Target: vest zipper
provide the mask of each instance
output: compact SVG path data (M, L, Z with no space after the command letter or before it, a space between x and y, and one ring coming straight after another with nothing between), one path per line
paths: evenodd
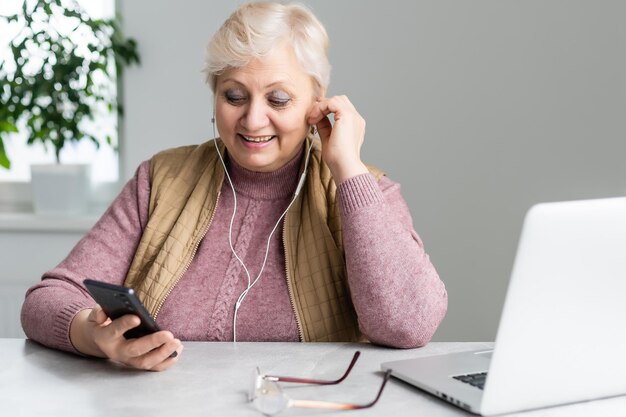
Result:
M165 301L169 296L171 292L188 269L195 256L200 243L208 231L216 213L219 201L221 194L221 190L217 196L214 208L210 218L200 238L195 245L193 249L192 254L188 261L185 265L180 275L176 279L166 294L161 300L156 310L154 316L155 321Z
M295 316L300 341L304 341L304 337L303 332L301 321L297 310L295 306L295 299L291 282L289 278L288 258L286 242L285 238L286 234L287 215L283 221L283 234L282 239L285 258L285 266L286 278L291 306Z

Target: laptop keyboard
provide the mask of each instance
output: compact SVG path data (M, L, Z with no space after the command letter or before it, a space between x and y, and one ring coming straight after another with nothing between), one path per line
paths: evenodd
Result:
M481 372L477 373L453 376L453 378L462 382L467 383L482 390L484 387L487 375L487 372Z

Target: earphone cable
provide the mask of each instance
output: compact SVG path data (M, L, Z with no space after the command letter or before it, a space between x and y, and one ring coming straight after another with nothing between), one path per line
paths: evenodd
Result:
M238 310L252 287L257 283L261 276L265 267L268 257L271 238L277 229L281 221L286 215L288 211L295 201L305 181L311 150L313 146L313 139L310 143L305 160L304 169L297 186L293 198L274 226L268 237L267 242L264 259L260 270L254 281L251 281L251 277L248 269L243 261L239 256L235 250L232 241L232 228L236 214L237 206L236 192L232 181L227 169L223 158L217 145L217 137L215 127L215 116L212 120L214 139L214 145L220 159L233 194L234 205L229 227L229 243L231 251L242 266L246 274L248 282L246 288L240 295L235 304L233 322L233 342L237 342L236 333L236 326Z

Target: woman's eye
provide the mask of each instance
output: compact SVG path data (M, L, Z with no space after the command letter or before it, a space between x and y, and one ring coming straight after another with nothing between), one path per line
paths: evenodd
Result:
M224 95L224 96L229 103L234 104L241 104L246 101L246 96L243 94L236 92L231 91L227 91Z
M291 100L291 98L286 93L282 92L272 92L272 94L268 96L268 102L274 107L280 108L281 107L285 107Z

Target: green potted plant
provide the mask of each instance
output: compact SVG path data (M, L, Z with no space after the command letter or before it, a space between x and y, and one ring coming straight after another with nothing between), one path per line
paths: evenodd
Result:
M27 135L27 144L42 143L48 152L53 151L62 176L71 169L60 164L60 152L69 143L85 140L91 141L98 147L104 143L114 146L111 136L94 130L87 121L93 121L100 114L122 115L122 107L117 101L116 81L121 77L124 67L139 63L136 41L122 35L119 17L107 19L95 19L88 16L74 0L38 0L34 2L24 2L21 13L9 16L0 16L12 27L18 26L17 34L10 42L11 56L0 63L0 167L10 169L10 156L6 152L4 144L16 133L23 130ZM61 211L74 208L79 211L84 210L80 203L64 195L69 190L65 190L55 196L56 205L69 198L70 207L60 207ZM37 174L32 168L35 205L37 209ZM79 179L77 186L85 197L88 181ZM53 175L47 170L44 175L45 181L50 181ZM66 178L60 181L66 187L71 180ZM46 184L41 188L49 192L50 185Z

